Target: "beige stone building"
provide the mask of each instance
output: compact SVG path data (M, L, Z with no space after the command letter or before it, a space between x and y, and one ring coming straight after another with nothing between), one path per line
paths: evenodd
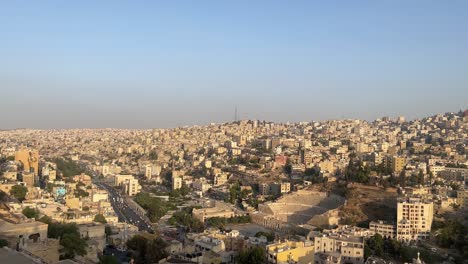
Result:
M397 203L397 240L411 241L429 238L433 217L433 203L434 202L417 197L405 197L399 199Z
M406 164L406 158L404 157L400 157L393 156L390 160L390 166L391 170L395 173L400 173L405 168Z
M32 172L36 175L38 175L39 167L39 155L37 150L29 149L20 149L22 150L18 150L15 154L15 161L21 163L23 166L23 170L26 172Z
M172 181L172 190L176 190L181 188L183 184L183 178L180 176L174 176L173 174Z
M128 196L133 196L139 193L141 189L141 185L139 184L138 179L136 179L132 178L134 179L129 179L125 180L122 184L123 185L125 194L130 195Z
M377 234L380 234L382 237L387 238L395 238L396 234L396 226L393 224L382 221L371 221L369 224L369 229Z
M267 259L268 263L273 263L277 264L284 263L298 263L303 264L314 263L314 246L308 241L285 241L272 244L266 246L267 255Z
M22 182L24 182L27 187L34 187L34 186L36 183L36 178L34 173L30 172L23 172L22 175Z
M460 206L460 207L464 209L468 208L468 190L464 189L465 190L461 190L457 191L457 202Z
M364 263L364 238L359 236L347 235L330 233L319 236L314 237L314 244L317 261L324 258L322 256L330 256L335 258L341 261L340 263L347 263L360 264ZM318 257L320 254L320 258Z

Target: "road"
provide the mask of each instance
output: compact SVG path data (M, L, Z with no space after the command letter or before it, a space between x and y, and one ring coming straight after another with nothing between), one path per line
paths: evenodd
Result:
M147 222L126 203L125 198L112 187L104 183L95 183L95 184L104 189L108 191L109 195L109 200L113 208L119 219L119 221L128 223L134 225L138 227L140 231L145 231L151 233L155 233L150 223Z

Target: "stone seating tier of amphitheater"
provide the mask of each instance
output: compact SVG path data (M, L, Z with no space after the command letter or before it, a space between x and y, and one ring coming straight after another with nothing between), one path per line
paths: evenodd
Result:
M259 206L259 211L263 213L269 214L282 221L297 224L303 224L310 220L314 216L322 214L328 211L340 207L344 202L344 198L336 195L329 195L324 192L317 192L302 190L286 195L274 202L270 202Z

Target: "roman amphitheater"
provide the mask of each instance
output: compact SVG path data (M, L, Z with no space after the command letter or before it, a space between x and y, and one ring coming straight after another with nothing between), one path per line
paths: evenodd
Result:
M340 196L324 192L320 192L304 190L300 190L283 196L275 202L270 202L259 205L259 212L264 215L268 215L279 221L295 225L311 224L312 218L321 216L330 215L330 213L341 206L345 203L345 199Z

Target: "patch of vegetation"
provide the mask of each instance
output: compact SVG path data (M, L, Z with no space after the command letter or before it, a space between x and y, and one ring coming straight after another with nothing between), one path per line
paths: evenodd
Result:
M96 214L93 220L95 222L106 224L107 222L106 218L101 214L97 214L97 216Z
M6 193L0 190L0 201L3 201L7 195Z
M80 175L81 173L85 173L85 169L76 162L70 159L66 158L56 158L58 159L54 159L54 161L57 165L57 170L61 172L62 177L71 177L76 175Z
M237 263L238 263L261 264L266 263L266 253L264 248L260 247L255 247L248 249L240 252L238 257L237 258Z
M185 227L188 232L203 232L204 228L204 226L202 222L192 216L193 207L188 207L174 213L170 219L168 221L169 224L176 226L181 226Z
M73 259L77 255L82 256L86 255L87 241L81 238L78 228L74 223L69 224L55 223L50 223L48 226L48 238L52 238L59 239L62 247L60 251L60 259Z
M89 195L90 194L86 191L80 188L76 188L78 189L75 189L74 193L75 197L81 198L84 197L88 197Z
M205 222L206 227L212 227L219 228L223 229L227 224L236 224L247 223L251 223L252 219L249 215L245 215L247 216L238 216L229 218L217 217L208 218Z
M268 232L260 231L255 234L255 237L259 237L263 236L266 237L268 242L270 242L274 241L275 237L275 233L271 232Z
M468 228L461 223L455 220L449 220L444 222L438 221L434 221L433 228L437 245L444 248L453 248L457 250L462 254L465 259L468 259L468 242L466 238L468 234Z
M128 248L131 252L137 263L158 263L162 259L168 256L168 254L165 250L166 245L167 246L166 242L159 237L152 239L145 237L141 235L136 235L129 240L128 240L126 244Z
M364 254L365 259L372 255L389 260L396 260L400 262L411 263L413 258L417 257L418 251L420 254L420 259L427 263L440 263L443 261L443 257L420 247L414 247L408 246L396 240L384 238L379 234L375 234L375 235L369 238L365 243Z
M134 200L147 211L149 219L153 222L157 222L160 218L166 214L168 210L172 208L169 203L166 202L159 198L153 197L150 196L149 193L139 193L135 196Z
M10 194L21 202L25 200L26 195L28 191L27 187L20 185L15 185L11 188L10 193Z
M7 247L9 245L8 241L4 239L0 239L0 248Z
M28 218L34 218L34 219L38 217L39 213L40 212L36 209L34 208L30 208L29 206L27 207L25 207L22 211L23 215L24 215Z
M52 219L49 217L45 215L46 216L44 216L37 220L39 221L46 224L50 224L52 223Z
M105 255L104 255L99 257L99 261L98 264L120 264L120 262L115 256Z

